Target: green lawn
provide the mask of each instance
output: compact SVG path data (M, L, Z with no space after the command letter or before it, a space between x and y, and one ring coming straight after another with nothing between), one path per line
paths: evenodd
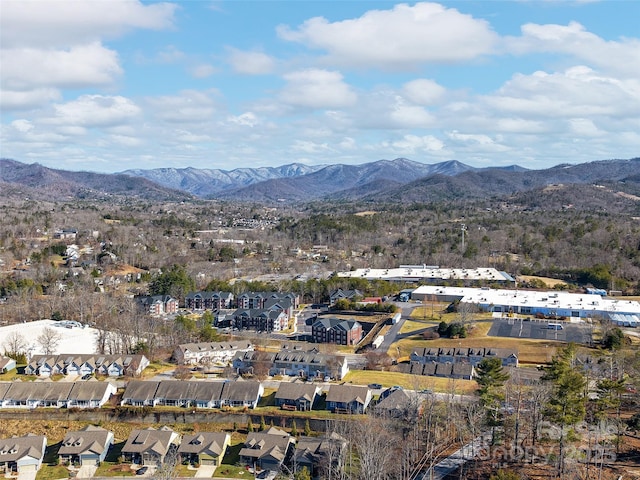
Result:
M385 372L369 370L351 370L347 375L344 380L351 383L361 385L367 385L372 383L376 383L380 384L384 387L390 387L396 385L409 389L430 389L436 391L449 393L453 387L456 394L466 394L471 393L476 390L477 386L476 381L466 380L451 380L446 378L423 376L393 372Z

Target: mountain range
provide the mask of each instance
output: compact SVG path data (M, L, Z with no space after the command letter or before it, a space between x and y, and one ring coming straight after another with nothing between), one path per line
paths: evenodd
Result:
M201 198L268 203L277 202L294 203L325 200L349 200L401 202L417 202L459 199L484 199L518 195L542 190L551 185L579 185L592 188L594 183L620 188L632 195L640 192L640 158L621 160L604 160L574 165L566 164L539 170L529 170L516 165L506 167L476 168L454 160L433 164L426 164L402 158L383 160L357 165L334 164L319 166L309 166L295 163L276 167L242 168L229 170L186 168L136 169L114 174L103 174L87 172L72 172L48 168L38 164L25 164L14 160L0 159L0 187L3 193L15 192L35 198L44 195L47 199L100 198L119 195L157 200L185 200Z

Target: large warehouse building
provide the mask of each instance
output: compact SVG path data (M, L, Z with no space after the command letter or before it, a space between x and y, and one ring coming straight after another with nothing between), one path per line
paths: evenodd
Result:
M505 272L501 272L494 268L458 269L441 268L437 266L421 265L402 265L397 268L380 269L372 268L359 269L351 271L341 272L337 272L337 277L356 278L362 278L368 280L383 280L403 282L440 282L451 281L462 282L465 284L491 283L508 284L515 284L515 279Z
M450 302L457 301L478 306L482 310L507 314L556 316L574 320L590 318L598 316L606 318L622 326L637 327L640 322L640 302L627 300L595 294L581 294L552 291L534 291L479 288L466 288L435 286L420 286L411 293L411 299L423 301L443 301Z

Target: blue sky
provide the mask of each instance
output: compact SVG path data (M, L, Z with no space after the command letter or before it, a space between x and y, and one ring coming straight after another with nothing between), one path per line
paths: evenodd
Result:
M514 165L538 169L555 165L640 156L640 1L474 1L399 3L382 1L212 1L142 2L135 0L1 0L0 5L0 57L1 157L63 169L115 172L133 168L221 168L276 166L296 162L311 164L355 164L401 157L430 164L453 159L478 167Z

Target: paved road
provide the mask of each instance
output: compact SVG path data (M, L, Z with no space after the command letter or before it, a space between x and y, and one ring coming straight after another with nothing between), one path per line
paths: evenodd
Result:
M379 350L386 352L395 341L404 323L410 316L413 310L417 305L412 303L404 302L395 302L395 304L401 308L402 312L400 321L396 324L392 326L385 336L384 340L379 347Z

